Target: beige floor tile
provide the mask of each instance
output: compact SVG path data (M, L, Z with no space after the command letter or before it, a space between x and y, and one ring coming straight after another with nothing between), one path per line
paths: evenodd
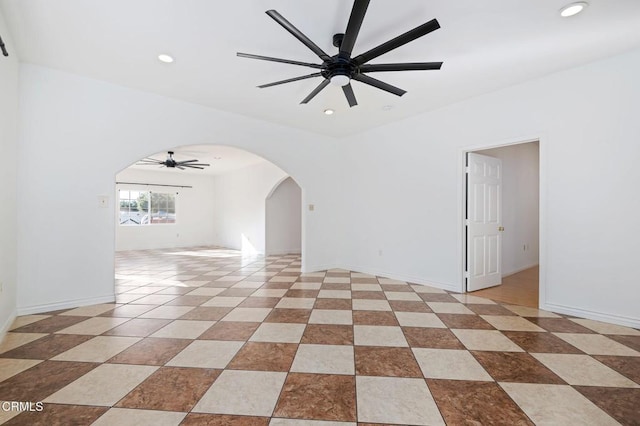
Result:
M357 299L353 299L352 304L353 310L379 311L392 311L391 307L388 302L389 301L383 300Z
M365 422L390 424L423 425L441 425L445 424L424 379L376 377L356 376L358 421Z
M136 337L106 336L97 336L83 343L52 358L53 360L66 361L93 362L104 362L141 340L140 338Z
M16 318L10 327L8 331L14 330L25 325L31 324L38 321L51 317L51 315L26 315L24 316L20 316Z
M382 291L382 287L378 284L351 284L351 290L354 291Z
M318 290L320 289L322 284L320 279L320 281L316 282L298 282L294 283L291 287L291 289L298 290Z
M586 353L592 355L604 355L627 356L640 356L640 352L634 350L611 339L605 336L597 334L571 333L553 333L553 334Z
M336 283L349 284L351 281L351 279L347 277L325 277L323 281L325 283Z
M451 296L458 300L462 303L469 304L496 304L496 302L486 298L471 295L465 294L451 294Z
M475 315L473 311L469 310L464 304L460 303L434 302L426 302L433 312L437 313L458 314L466 314Z
M299 346L290 371L295 372L325 374L340 374L355 375L354 358L354 350L352 345L325 345L303 344Z
M0 410L0 424L4 424L4 423L9 421L11 418L15 417L21 413L18 411L8 411Z
M245 297L221 296L217 296L202 304L201 306L212 307L235 307L239 305L243 301L247 298Z
M473 356L467 350L438 349L416 348L412 348L415 357L420 367L425 378L441 379L460 380L493 381L493 379Z
M199 287L195 289L188 293L187 294L187 295L198 296L216 296L227 289L223 288Z
M512 305L503 305L504 307L521 316L526 317L533 317L556 318L560 318L560 316L554 313L547 311L541 310L534 308L524 306Z
M42 362L42 360L20 359L0 359L0 382L1 382L11 377L36 365Z
M251 297L282 297L288 291L285 289L259 289L252 293Z
M623 326L619 325L606 323L587 319L572 318L571 320L598 333L604 334L617 335L627 335L640 336L640 331L633 328Z
M398 280L385 278L380 278L378 280L380 284L399 285L401 285L408 284L404 281Z
M214 321L206 321L184 320L176 320L155 332L150 337L196 339L216 322Z
M309 320L309 324L338 324L349 325L353 324L352 311L350 310L328 310L314 309L311 314Z
M558 425L571 426L598 425L598 426L619 425L616 421L570 386L559 385L514 383L500 383L500 385L507 393L520 407L537 426L554 426Z
M312 309L315 303L316 298L288 298L284 297L279 301L275 308L303 309Z
M497 329L504 331L522 331L541 332L545 332L545 330L524 318L518 316L492 315L479 315L485 320Z
M490 351L517 352L524 352L522 348L515 344L499 331L495 330L482 330L460 329L450 329L468 350Z
M36 340L47 335L47 333L24 333L10 332L5 335L4 339L0 343L0 353L3 353L28 343Z
M269 426L357 426L356 422L340 422L326 421L314 420L286 419L274 418L270 420Z
M280 372L238 371L224 370L201 399L191 411L196 412L254 416L271 416L288 373Z
M411 285L411 286L416 293L446 293L446 291L442 289L426 285L422 285L414 284L416 285Z
M173 319L177 319L188 312L194 309L194 307L186 306L160 306L139 316L141 318Z
M387 300L411 301L423 301L416 293L412 292L403 292L385 291L385 293Z
M99 335L130 320L128 318L108 317L94 317L55 332L61 334L70 334L93 335Z
M160 305L169 302L174 299L178 297L177 295L170 295L152 294L154 295L149 295L135 300L135 304L153 304Z
M268 282L277 282L292 283L296 281L298 277L294 276L287 276L278 275L271 277Z
M157 307L157 305L131 304L129 304L120 306L114 310L111 316L115 317L124 318L134 318L147 312Z
M240 349L244 345L244 341L226 341L202 340L193 342L168 362L167 366L187 367L202 368L224 368Z
M158 292L167 288L166 286L159 287L157 286L141 286L127 292L125 293L128 294L143 294L147 295L152 294Z
M54 403L101 406L111 406L115 404L154 372L159 367L150 366L115 364L102 364L86 374L53 394L44 400L45 403Z
M187 413L133 409L111 408L91 426L178 426L187 414Z
M235 308L224 317L220 320L223 321L254 322L261 322L268 316L272 309L270 308Z
M251 281L243 280L233 285L232 288L256 289L260 288L264 283L259 281Z
M249 340L256 342L292 343L299 343L306 327L306 324L280 323L262 323Z
M345 299L351 299L351 291L349 290L320 290L318 296L316 297L320 298L324 298Z
M396 317L398 321L401 326L419 327L440 328L446 328L445 324L438 318L436 314L430 313L408 312L395 312Z
M601 363L588 355L568 354L530 354L568 383L574 385L612 387L618 387L639 388L640 386L617 372Z
M219 278L215 279L215 281L220 282L237 282L242 280L245 279L245 276L237 275L226 275Z
M109 304L102 304L85 306L73 309L65 312L64 315L77 316L96 316L120 306L116 304L111 303Z
M401 347L405 347L409 346L400 327L394 326L378 326L356 325L354 327L354 344L364 346L380 346Z

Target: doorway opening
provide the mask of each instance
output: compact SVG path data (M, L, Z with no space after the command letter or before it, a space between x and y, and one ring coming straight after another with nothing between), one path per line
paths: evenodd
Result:
M302 192L300 187L291 177L287 177L276 185L267 197L265 203L265 253L267 256L274 255L297 254L301 254L302 226Z
M466 152L465 159L464 245L465 249L464 270L465 291L470 292L474 295L503 302L538 308L540 301L540 281L539 277L540 251L540 149L538 141L534 141Z

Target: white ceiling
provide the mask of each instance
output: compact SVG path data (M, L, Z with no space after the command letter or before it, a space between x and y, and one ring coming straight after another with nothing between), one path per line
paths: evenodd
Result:
M215 145L192 145L179 147L172 149L175 161L181 161L195 159L199 160L199 163L207 163L211 165L202 169L188 169L182 170L157 166L151 166L135 164L131 165L128 169L148 171L195 175L221 175L239 169L268 161L261 157L246 151L232 147ZM167 152L160 152L148 157L164 161L167 157Z
M433 0L371 1L354 52L358 54L433 18L438 18L442 28L377 59L373 63L415 61L445 61L441 71L378 73L376 77L409 91L401 98L356 82L352 85L360 105L350 110L340 88L329 86L306 106L298 104L321 80L311 79L260 90L256 85L311 73L311 68L238 58L236 51L320 63L316 56L263 12L275 8L330 55L337 51L331 44L332 35L345 29L353 2L345 0L304 1L296 0L251 0L227 2L204 0L0 0L0 5L17 46L8 46L23 61L47 66L286 125L334 136L347 135L500 88L640 46L640 0L590 0L590 6L583 14L570 18L561 18L557 10L573 0ZM173 54L177 60L172 64L162 64L155 58L162 52ZM336 109L334 116L321 114L326 107Z

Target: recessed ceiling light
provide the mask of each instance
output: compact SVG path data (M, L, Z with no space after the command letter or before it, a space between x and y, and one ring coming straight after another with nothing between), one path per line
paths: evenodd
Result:
M174 62L174 58L171 56L167 54L161 54L159 55L158 56L158 60L165 63L170 63Z
M325 115L330 115L334 114L335 111L332 109L325 109L324 112Z
M569 17L574 16L578 14L584 10L588 5L588 3L586 2L577 2L566 5L560 11L560 15L563 17Z

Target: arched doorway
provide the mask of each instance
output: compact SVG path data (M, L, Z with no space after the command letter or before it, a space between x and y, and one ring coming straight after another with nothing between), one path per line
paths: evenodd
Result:
M300 187L291 177L287 177L276 185L266 199L265 204L266 204L265 211L266 215L265 222L265 253L269 255L292 254L301 254L302 202L302 191Z

